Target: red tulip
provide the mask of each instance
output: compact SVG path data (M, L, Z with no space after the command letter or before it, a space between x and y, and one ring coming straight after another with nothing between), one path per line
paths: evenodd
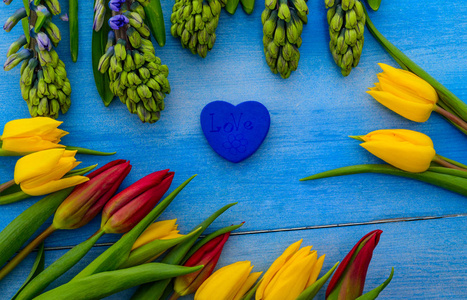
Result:
M382 231L380 230L374 230L363 237L346 256L334 274L328 286L326 293L326 299L333 300L353 300L362 295L368 267L372 257L373 251L377 245Z
M136 182L112 198L104 207L102 217L101 228L108 233L123 233L128 231L132 228L148 214L158 202L170 187L174 174L167 169L150 174Z

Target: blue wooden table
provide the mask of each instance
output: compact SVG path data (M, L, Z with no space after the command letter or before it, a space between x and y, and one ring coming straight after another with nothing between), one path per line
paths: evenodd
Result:
M80 1L80 49L78 63L72 64L68 50L69 38L67 23L57 21L62 31L62 41L56 51L66 64L73 91L71 109L60 118L63 128L71 133L62 140L64 144L118 152L113 158L79 155L83 167L97 163L101 165L113 159L122 158L132 161L133 169L121 186L127 186L152 171L169 168L176 173L172 189L194 174L199 174L165 211L161 219L178 218L179 227L184 234L217 209L230 202L239 202L215 222L209 232L244 220L246 224L228 240L218 266L241 260L251 260L257 271L265 271L272 262L291 243L301 239L326 257L322 274L343 257L363 235L374 229L384 230L369 268L365 290L373 289L388 277L391 267L395 268L394 279L381 295L381 299L467 299L467 199L455 193L416 181L385 175L365 174L303 182L297 180L314 173L348 165L381 162L347 136L364 134L377 129L402 128L420 131L430 136L439 154L467 164L467 138L435 113L426 123L416 123L406 120L378 104L365 92L376 80L379 62L396 65L391 58L366 30L363 54L359 66L346 78L342 77L329 52L327 26L323 1L309 1L309 21L302 34L303 42L298 70L285 81L270 71L264 59L260 16L265 4L258 0L253 15L247 15L240 9L232 16L222 11L214 48L205 59L193 55L168 33L166 46L156 48L157 54L170 69L169 80L172 88L160 121L155 124L143 124L117 100L105 108L94 86L91 65L92 4L88 1ZM378 12L370 15L377 28L392 42L460 98L467 101L467 5L462 1L423 1L385 0ZM200 129L199 116L204 105L215 100L222 100L237 104L251 99L263 103L271 112L271 129L260 149L245 161L234 165L213 152ZM30 116L19 90L19 67L9 72L0 71L0 126L10 120ZM101 220L97 219L79 230L55 232L46 242L46 266L94 233ZM34 255L30 255L20 266L0 283L0 299L8 299L20 287L32 264ZM83 260L52 286L63 284L117 239L119 235L108 235L103 237ZM31 199L0 207L0 230L38 199ZM1 32L0 57L4 58L8 47L22 31L18 25L11 33ZM11 180L16 158L1 158L0 182ZM0 21L4 21L22 2L17 0L9 6L1 6ZM168 31L172 1L162 1ZM110 297L114 299L128 299L134 289ZM62 1L63 11L67 11L67 1ZM324 300L324 288L317 297Z

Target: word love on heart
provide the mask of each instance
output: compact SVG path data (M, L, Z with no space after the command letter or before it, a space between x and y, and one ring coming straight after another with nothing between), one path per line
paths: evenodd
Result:
M224 158L235 163L242 161L250 156L257 150L264 140L268 132L270 125L270 116L268 111L265 106L258 102L254 101L243 102L236 106L224 101L214 101L205 106L201 113L200 119L203 132L208 142L215 152Z

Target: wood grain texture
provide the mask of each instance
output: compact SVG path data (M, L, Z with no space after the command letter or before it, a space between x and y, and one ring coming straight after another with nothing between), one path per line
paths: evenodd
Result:
M172 203L162 217L179 219L181 231L188 231L216 209L230 202L240 202L217 221L209 231L237 222L246 221L240 232L373 221L384 219L467 214L466 197L416 181L388 176L366 174L304 182L297 180L317 172L353 164L381 162L346 136L366 133L376 129L402 128L420 131L432 137L438 154L466 163L467 138L436 114L423 124L405 120L376 103L365 91L376 82L377 62L396 65L367 31L361 63L346 79L342 77L328 50L328 36L323 1L309 1L309 23L303 28L300 67L286 81L271 73L264 59L260 16L264 3L258 0L252 15L246 15L240 9L233 17L222 11L215 46L205 59L193 55L168 33L164 48L156 47L157 54L170 69L169 79L172 89L159 123L143 124L117 100L108 107L104 107L93 84L91 57L92 4L82 0L79 4L80 18L80 52L77 64L72 64L69 52L68 24L56 19L63 36L57 52L66 65L73 91L71 109L60 118L63 129L71 133L62 140L65 144L119 153L113 157L78 156L84 166L97 163L101 166L112 159L122 158L131 160L133 167L122 188L153 171L168 168L175 171L174 188L194 173L199 175ZM371 267L380 264L378 276L368 283L374 286L389 274L389 266L398 265L396 276L384 295L389 298L461 298L467 294L463 279L467 274L464 265L467 254L465 218L391 224L392 235L385 234ZM467 76L467 7L461 2L428 0L421 4L408 0L383 1L380 11L371 14L372 21L386 37L422 67L462 99L467 99L467 87L464 83ZM244 162L234 164L224 160L211 150L202 133L199 123L199 115L204 105L216 99L236 104L250 100L261 101L271 112L271 129L260 149ZM235 236L228 253L231 258L220 263L249 258L264 268L287 244L300 236L302 231L275 234L276 239L270 239L270 234ZM0 127L9 120L30 116L19 91L19 67L8 72L0 71ZM327 267L374 225L309 231L325 245L326 236L333 236L332 247L324 248L330 255ZM82 241L95 232L101 221L97 219L80 230L57 232L47 240L46 247L72 246ZM32 199L0 207L0 230L37 199ZM29 271L23 264L18 271L0 283L0 293L13 294L15 285L21 285L20 275ZM0 57L5 57L9 45L22 31L18 25L11 33L0 32ZM11 179L16 158L4 157L0 164L0 182ZM0 20L4 21L22 2L15 1L9 6L1 6ZM161 1L168 30L172 1ZM403 251L402 235L410 242L422 237L421 245L410 245L411 251ZM107 235L100 242L114 242L118 235ZM58 251L48 251L49 259L53 259ZM62 1L62 11L67 11L67 1ZM408 265L408 272L400 271ZM260 260L263 249L268 249Z

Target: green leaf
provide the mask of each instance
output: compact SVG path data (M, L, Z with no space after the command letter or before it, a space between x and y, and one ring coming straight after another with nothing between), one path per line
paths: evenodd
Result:
M375 11L377 11L379 9L381 2L381 0L367 0L368 3L371 8Z
M326 274L316 281L302 292L297 298L296 300L311 300L315 297L322 287L325 284L339 264L339 262L337 262Z
M241 2L243 9L247 14L251 14L253 12L255 3L255 0L241 0Z
M37 255L32 268L27 278L23 284L13 297L12 296L11 300L15 300L19 293L25 288L28 283L32 280L40 273L44 270L45 261L44 242L42 242L39 247Z
M36 22L34 26L34 32L37 33L38 33L46 21L50 16L50 14L45 14L41 12L38 11L37 14L37 18Z
M166 41L165 25L164 23L163 14L161 6L160 0L151 0L149 4L143 8L146 15L145 22L150 29L152 34L158 43L161 47L165 45Z
M392 268L389 278L384 281L381 285L367 293L364 294L356 299L357 300L372 300L376 299L383 289L389 284L393 277L394 272L394 268Z
M458 176L458 172L463 172L465 171L453 170L446 170L443 172L437 168L436 171L428 170L421 173L412 173L404 171L388 165L378 164L368 164L364 165L357 165L340 168L320 173L301 179L300 181L312 180L336 176L348 175L364 173L377 173L393 175L414 179L435 185L460 194L466 196L467 196L467 178Z
M69 18L70 43L70 48L72 60L74 62L76 62L78 57L79 43L79 34L78 11L78 0L69 0L69 10L68 14Z
M253 288L250 289L246 294L242 296L241 300L247 300L254 299L256 292L258 288L262 281L262 279L258 281Z
M22 22L22 26L25 36L27 40L28 46L30 42L30 38L29 23L28 18L24 18L20 21Z
M233 15L235 13L240 1L241 0L228 0L226 5L225 8L227 12Z
M141 233L153 222L154 222L179 193L196 175L194 175L188 179L178 187L162 201L142 220L131 230L123 236L114 244L93 261L84 269L71 280L74 281L97 273L116 269L127 260L130 254L132 246Z
M79 154L96 155L103 156L107 156L116 154L116 152L103 152L89 149L85 148L69 146L66 146L65 150L77 150Z
M111 15L111 10L107 9L105 14L104 21L102 28L97 32L93 30L92 37L92 66L95 83L96 87L101 98L105 106L109 106L114 98L112 91L110 89L110 81L108 73L106 71L103 75L98 69L99 61L102 55L104 55L107 42L107 35L110 29L108 22Z
M17 217L0 232L0 259L0 267L13 255L18 251L21 247L41 226L56 210L63 201L71 192L74 188L68 188L49 195L38 201L27 209Z
M23 5L26 11L28 17L30 14L29 0L23 0ZM26 20L28 19L27 17Z

